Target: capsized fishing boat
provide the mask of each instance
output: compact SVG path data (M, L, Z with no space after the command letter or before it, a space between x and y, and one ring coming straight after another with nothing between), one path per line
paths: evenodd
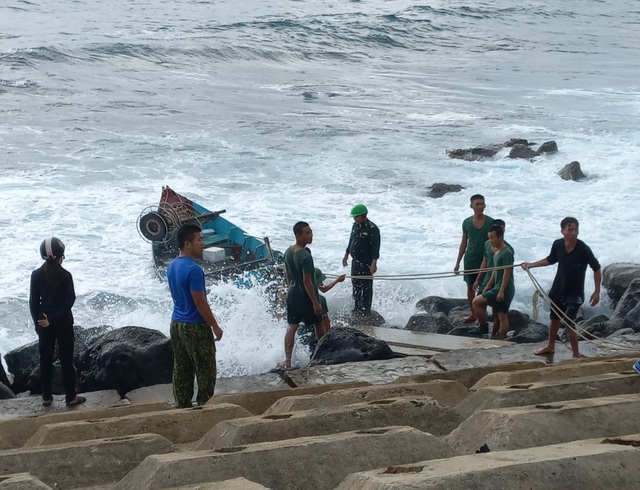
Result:
M277 266L283 262L283 253L272 250L268 238L260 238L249 235L240 227L222 217L226 210L212 211L177 193L168 186L163 186L159 205L145 208L138 217L137 226L140 235L151 244L154 263L158 272L164 272L169 264L179 253L177 231L184 224L193 223L201 228L205 246L203 256L199 263L203 268L208 279L217 280L236 279L251 271L251 279L256 279L260 282L268 282L282 276L282 268Z

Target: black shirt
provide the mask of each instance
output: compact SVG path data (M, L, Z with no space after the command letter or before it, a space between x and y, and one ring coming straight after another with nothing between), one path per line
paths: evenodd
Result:
M354 223L352 228L348 245L346 250L356 261L370 264L373 260L379 259L380 243L380 235L379 228L372 222L367 219L361 224Z
M569 298L578 297L584 300L584 284L587 265L595 272L600 269L600 265L589 246L578 239L575 248L569 253L566 251L564 239L557 239L553 244L547 260L550 264L558 263L558 268L549 296L553 299L565 301Z
M45 265L33 271L31 278L30 293L29 302L30 312L37 329L38 329L37 320L42 319L45 313L52 326L62 325L73 325L73 318L71 310L76 298L72 276L70 273L57 264L55 272L56 276L54 282L56 287L47 287Z

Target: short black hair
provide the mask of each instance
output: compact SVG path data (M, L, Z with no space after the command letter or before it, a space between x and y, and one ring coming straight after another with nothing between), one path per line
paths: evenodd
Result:
M501 219L494 219L493 224L494 225L500 226L504 228L506 225L505 221Z
M305 228L311 226L306 222L302 221L298 221L293 227L293 232L296 237L300 235L304 229Z
M579 227L579 223L577 219L573 217L565 217L561 222L561 229L563 230L568 226L571 224L575 224L578 228Z
M485 199L483 195L479 194L475 194L471 196L470 201L471 202L475 201L473 200L477 200L481 199L483 200Z
M499 237L503 237L504 235L504 229L499 225L493 224L489 229L489 233L493 232L494 233Z
M196 234L202 231L202 230L198 225L194 224L185 224L180 227L177 233L177 237L179 248L182 249L185 245L186 242L192 242L195 238Z

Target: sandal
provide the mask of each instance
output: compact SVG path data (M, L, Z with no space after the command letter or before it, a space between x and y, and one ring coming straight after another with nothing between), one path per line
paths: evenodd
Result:
M43 397L42 404L43 406L47 407L51 405L53 401L53 398L45 399Z
M74 399L68 402L66 402L66 406L73 406L81 404L86 402L86 398L81 396L76 396Z

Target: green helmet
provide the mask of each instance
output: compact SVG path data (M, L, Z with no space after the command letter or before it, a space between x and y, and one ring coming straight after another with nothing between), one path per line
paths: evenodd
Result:
M357 204L352 208L351 213L351 217L355 217L367 214L368 212L367 207L363 204Z

